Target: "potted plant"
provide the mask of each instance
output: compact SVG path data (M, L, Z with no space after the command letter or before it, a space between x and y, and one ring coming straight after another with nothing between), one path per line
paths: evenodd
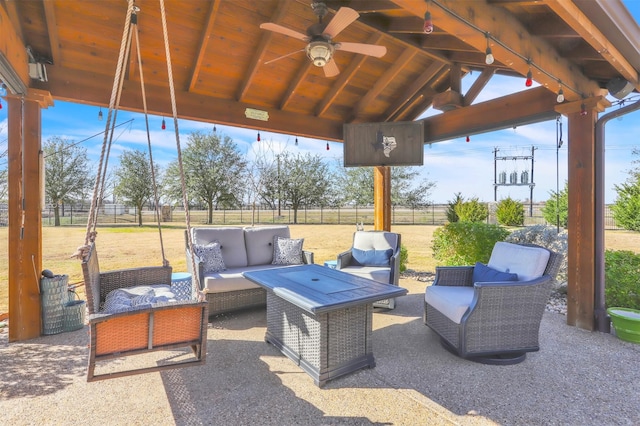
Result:
M611 318L616 335L623 340L640 344L640 256L630 251L605 251L605 300L608 307L607 312Z

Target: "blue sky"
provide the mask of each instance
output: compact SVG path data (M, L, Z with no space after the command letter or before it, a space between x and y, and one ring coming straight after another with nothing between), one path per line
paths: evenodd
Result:
M494 148L499 148L499 156L525 156L531 154L531 147L535 146L534 182L533 201L543 201L549 198L549 191L556 191L556 174L559 174L561 189L567 177L567 123L563 116L564 145L559 151L559 169L556 168L556 120L512 129L471 136L469 142L462 138L425 146L424 164L420 169L421 174L437 184L430 197L434 203L446 203L457 191L467 198L476 197L483 201L492 201L494 197ZM634 158L631 154L633 148L640 148L637 136L640 132L640 112L635 112L609 122L606 127L605 201L612 204L616 196L613 186L626 180ZM42 111L43 131L43 142L54 135L78 142L102 131L106 122L97 120L99 108L56 101L54 106ZM308 152L321 155L331 162L342 161L342 143L329 142L330 150L326 151L326 142L300 137L298 146L294 146L295 136L261 132L261 142L256 141L257 132L253 130L217 125L217 131L232 137L241 150L250 154L259 149L258 144L270 143L275 151ZM119 127L116 131L109 163L115 165L121 152L126 149L147 150L144 115L118 111L118 124L133 119L131 123ZM162 117L150 116L150 122L154 161L163 166L176 158L176 144L172 118L166 118L167 130L161 130ZM494 76L477 99L476 103L513 93L525 89L524 78ZM195 130L212 131L212 124L179 120L182 147L186 144L188 134ZM529 187L498 187L498 200L508 196L525 201L529 196ZM530 170L530 161L498 161L497 173ZM99 135L82 143L91 159L98 161L103 137ZM6 131L7 107L0 110L0 148L6 149ZM640 0L626 0L625 3L636 21L640 21ZM470 87L478 73L463 78L463 93ZM6 167L6 158L0 158L0 167ZM425 116L437 113L429 110ZM107 110L103 109L105 119Z

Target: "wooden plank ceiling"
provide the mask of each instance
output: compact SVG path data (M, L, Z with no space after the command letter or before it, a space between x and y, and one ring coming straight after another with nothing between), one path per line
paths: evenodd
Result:
M354 8L361 16L336 35L335 41L385 45L387 53L380 58L338 50L332 55L340 72L336 77L326 77L323 69L313 65L304 53L305 41L259 28L269 21L303 34L318 20L308 0L165 0L179 117L190 119L331 140L341 140L343 122L414 120L432 105L455 114L460 135L507 125L489 110L471 109L477 96L495 73L525 76L530 68L534 79L546 88L527 94L527 103L536 106L512 120L533 121L549 117L555 106L555 94L562 83L567 103L603 94L609 80L622 77L638 88L638 73L613 42L597 28L572 0L475 0L471 1L433 0L327 1L328 13L323 22L327 24L341 7ZM63 0L0 0L2 7L25 47L29 47L37 61L45 63L49 81L30 80L29 87L50 91L54 99L104 106L109 104L127 9L127 1ZM167 116L171 113L160 10L158 0L136 0L139 37L149 111ZM134 46L126 71L121 107L130 110L142 110L139 70ZM467 93L460 93L460 79L472 71L479 77ZM268 122L246 117L247 107L268 112ZM424 14L428 7L435 29L430 35L423 32ZM474 120L477 128L464 128L466 112L485 115ZM490 66L484 62L488 42L496 59ZM427 141L441 139L438 135L426 131ZM447 137L456 132L449 127Z

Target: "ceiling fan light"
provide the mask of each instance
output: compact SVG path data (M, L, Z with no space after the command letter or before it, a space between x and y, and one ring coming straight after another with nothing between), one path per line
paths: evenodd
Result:
M330 60L332 56L334 51L334 47L329 42L323 41L315 41L308 44L305 50L306 50L307 55L311 60L314 65L318 67L323 67Z

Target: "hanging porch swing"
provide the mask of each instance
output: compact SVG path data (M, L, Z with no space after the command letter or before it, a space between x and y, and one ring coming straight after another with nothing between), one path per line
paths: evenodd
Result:
M171 284L172 269L165 257L159 211L157 211L158 227L163 261L161 266L136 268L102 272L100 270L95 240L99 200L103 198L104 185L114 126L124 78L123 68L127 62L130 51L132 37L135 37L150 160L156 210L159 208L149 129L144 81L137 26L137 8L132 0L128 0L128 8L105 128L105 133L87 226L85 241L75 254L81 259L86 291L90 334L90 351L88 363L87 381L91 381L204 364L206 360L208 305L199 290L200 286L196 276L193 282L192 299L175 301L157 298L136 308L111 312L104 306L108 295L116 290L124 290L134 295L143 290L165 288ZM187 235L191 235L188 205L178 128L177 114L164 4L164 0L159 0L160 5L172 108L187 230ZM177 354L173 353L168 357L150 365L141 365L136 361L134 368L115 369L107 364L111 360L158 351L174 351L184 348L191 350ZM96 369L104 360L106 373L96 374Z

